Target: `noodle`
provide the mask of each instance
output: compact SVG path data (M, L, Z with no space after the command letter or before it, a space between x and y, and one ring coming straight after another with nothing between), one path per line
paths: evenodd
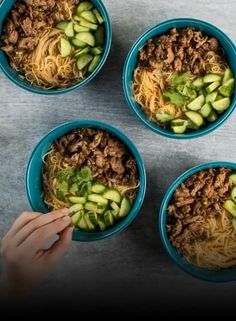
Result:
M211 269L228 268L236 265L236 233L233 227L232 222L232 216L226 211L222 209L222 213L217 217L210 217L205 220L202 217L201 225L204 229L208 236L205 240L196 240L190 244L186 243L183 248L183 254L186 260L190 263L199 267Z

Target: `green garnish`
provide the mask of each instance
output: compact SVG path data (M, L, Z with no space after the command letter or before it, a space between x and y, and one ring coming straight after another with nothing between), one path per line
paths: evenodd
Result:
M181 94L176 92L172 90L168 91L165 91L163 94L164 98L166 98L173 104L178 108L179 108L183 107L186 101L186 98L182 95Z
M178 72L174 73L172 77L172 81L173 85L177 86L177 85L181 84L185 84L189 79L191 77L191 73L188 71L184 73L178 74L180 73L176 73Z

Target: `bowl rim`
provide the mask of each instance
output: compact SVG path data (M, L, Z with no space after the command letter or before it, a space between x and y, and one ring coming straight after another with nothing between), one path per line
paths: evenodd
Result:
M216 122L210 124L206 127L202 129L197 131L193 131L186 134L176 134L169 131L163 129L155 124L150 122L146 116L137 109L140 108L137 103L132 100L133 96L129 96L129 88L130 84L128 82L128 71L130 63L133 53L141 48L141 44L146 37L152 32L157 31L158 36L158 29L162 27L167 27L171 29L175 23L194 23L199 25L199 28L203 26L212 29L218 33L229 45L234 53L236 62L236 47L232 40L221 30L217 27L205 21L199 19L189 18L176 18L161 22L150 28L143 33L133 44L127 55L124 66L123 71L123 89L125 96L127 102L130 109L135 115L147 128L160 135L168 138L175 139L189 139L198 138L208 134L212 132L222 125L229 117L233 112L236 106L236 92L230 106L219 118Z
M73 90L84 87L86 85L96 77L101 70L105 63L107 59L110 52L112 40L112 26L108 11L102 0L97 0L102 9L105 20L106 40L105 49L100 62L94 71L86 78L80 82L66 88L58 89L47 90L29 85L29 86L22 82L17 78L10 74L7 69L2 63L0 58L0 70L2 70L6 77L19 87L29 92L46 96L62 94L67 93ZM3 4L8 0L2 0L0 3L0 11ZM8 13L4 15L3 21L5 19Z
M158 215L156 221L156 226L159 232L160 236L163 246L170 257L179 268L186 273L197 279L205 281L218 283L234 281L236 280L236 267L232 267L235 271L235 277L231 276L221 276L219 273L217 277L215 276L219 272L215 270L209 270L202 268L198 268L191 264L186 261L176 250L172 245L169 240L167 234L165 225L166 221L167 213L167 208L173 194L178 186L187 179L193 175L198 172L209 168L228 167L236 171L236 163L225 161L213 161L199 164L185 171L174 180L168 188L163 198ZM207 276L200 274L194 270L196 268L200 271L207 271L213 275L211 276ZM230 268L222 270L223 271L231 270Z
M82 128L86 127L99 128L110 133L122 141L132 153L136 161L138 167L139 173L140 188L138 192L137 196L133 205L131 211L127 217L122 220L112 227L104 231L92 232L94 233L89 232L79 231L80 237L78 236L78 232L76 229L73 233L73 240L84 242L89 242L101 240L109 237L123 230L129 226L139 213L143 203L145 197L146 191L146 180L147 182L145 165L140 153L135 145L128 136L118 129L106 123L89 119L84 120L76 120L63 123L56 127L52 129L47 133L37 142L32 151L28 160L27 167L25 173L25 189L28 201L31 207L35 212L37 209L32 199L32 184L30 180L32 163L37 152L47 141L49 139L55 140L56 138L52 137L59 131L64 129L65 133L57 137L60 137L70 131L76 128Z

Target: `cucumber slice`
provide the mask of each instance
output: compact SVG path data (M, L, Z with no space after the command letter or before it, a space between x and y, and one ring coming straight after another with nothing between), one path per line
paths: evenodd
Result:
M210 114L206 119L207 119L207 121L211 123L216 121L218 117L216 113L215 113L213 109Z
M75 38L73 38L72 37L71 42L75 47L82 48L87 46L87 44Z
M121 202L121 205L119 213L119 217L122 218L128 215L131 209L131 204L127 197L124 197Z
M97 210L95 211L99 214L102 214L106 211L108 203L107 205L106 205L98 203L97 206Z
M219 87L221 83L218 81L216 81L212 83L207 87L206 88L207 93L211 93L212 92Z
M82 26L78 24L74 24L74 29L76 33L87 31L91 30L90 29L86 27Z
M232 224L235 231L236 233L236 218L233 218L232 220Z
M106 227L110 227L110 226L114 225L114 217L110 210L109 210L105 212L104 216L104 220Z
M92 55L98 55L102 53L104 49L102 48L104 47L98 46L97 47L93 47L90 52L91 52Z
M203 78L202 77L198 77L195 81L193 81L192 85L197 89L199 89L203 87L204 85Z
M230 97L233 93L234 89L235 81L232 77L232 79L230 79L223 84L219 89L220 94L221 94L226 97Z
M175 127L186 125L186 120L182 119L178 118L180 119L175 119L171 121L171 125Z
M214 102L212 102L212 106L215 110L220 112L225 110L228 109L231 103L230 100L230 98L226 97L228 98L225 98L218 100Z
M200 95L187 105L187 108L190 110L195 111L200 110L203 105L204 105L205 99L204 95Z
M93 33L87 32L79 32L81 33L77 33L75 37L76 39L85 43L91 46L92 47L94 47L95 43L95 37L91 34Z
M234 187L231 192L231 197L234 202L236 202L236 187Z
M97 24L93 24L87 21L80 19L80 24L81 26L86 27L91 30L96 30L98 29L98 25Z
M219 94L218 94L216 98L216 101L224 98L224 96L223 96Z
M73 22L69 22L66 28L65 29L65 33L69 38L73 38L74 36L74 27Z
M106 191L103 195L104 198L108 200L115 201L113 202L120 203L121 201L121 196L120 192L114 189L109 189L111 190Z
M111 211L113 215L117 220L119 215L120 210L119 205L118 207L117 203L113 202L110 204L112 209Z
M77 223L78 228L82 229L80 230L88 231L88 229L89 229L86 221L83 215L81 218Z
M79 197L75 196L72 196L68 198L69 201L74 204L85 204L86 202L86 197L81 197L77 196Z
M229 80L229 79L233 78L233 74L230 68L227 68L224 73L223 79L222 83L223 81L223 84Z
M187 127L188 129L197 130L200 128L194 124L189 118L187 121Z
M88 72L91 73L94 71L99 64L101 60L101 55L96 55L91 62L88 68Z
M235 186L236 184L236 173L232 174L229 176L229 181L233 183Z
M103 218L99 217L98 218L98 224L101 231L104 231L106 228L106 226Z
M88 213L85 213L84 215L84 219L88 227L89 231L94 231L96 229L94 225L92 223L89 217Z
M203 125L204 122L203 119L202 115L197 112L193 111L187 111L189 112L185 112L185 114L195 125L199 127Z
M79 14L82 13L80 12L91 10L93 8L93 4L92 3L88 1L83 1L85 2L81 2L78 6L76 11L78 15Z
M69 209L70 216L71 215L72 215L79 211L83 209L83 205L81 204L74 204L76 205L72 205Z
M206 98L206 103L210 102L211 103L215 101L217 97L218 93L216 90L215 92L213 92L207 95Z
M72 222L72 224L76 226L81 218L82 218L83 213L84 212L80 211L76 213L72 216L71 220Z
M111 207L111 208L115 210L119 210L121 208L116 204L118 203L113 202L112 201L110 205Z
M96 17L96 18L99 23L99 24L103 24L104 22L104 20L102 16L97 9L93 9L93 12Z
M92 23L96 24L98 22L96 17L94 13L91 11L82 11L84 12L80 13L80 16L86 20Z
M77 60L77 67L79 70L83 70L90 62L93 58L93 56L89 54L84 54L80 56Z
M172 131L177 134L183 134L186 130L186 125L181 125L183 126L171 126Z
M91 222L94 226L97 226L98 224L98 216L96 212L88 212L88 216Z
M91 194L89 195L88 196L88 200L92 202L98 203L102 205L106 205L108 204L108 200L102 196L98 194Z
M59 22L56 26L56 28L61 30L65 31L66 27L68 26L68 22L66 21L63 21Z
M96 184L93 184L91 190L93 193L100 194L104 192L106 188L103 184L98 183L94 183Z
M74 56L76 58L77 58L83 55L84 54L88 53L89 51L90 53L90 47L86 47L77 52L76 53Z
M208 74L203 77L203 82L206 83L212 83L217 81L221 82L222 79L220 75L216 74Z
M64 58L71 55L72 49L72 47L69 41L64 38L61 38L60 51L62 57Z
M104 28L101 26L96 30L95 35L96 45L99 46L103 46L104 44Z
M223 206L232 216L236 217L236 204L231 200L226 200L223 205Z
M85 210L92 211L97 211L97 204L93 202L87 202L84 206Z
M200 114L205 118L209 116L212 110L212 108L210 104L211 103L206 103L199 111Z
M162 122L166 122L170 121L174 119L174 116L165 111L161 111L163 112L156 113L156 117L158 121Z

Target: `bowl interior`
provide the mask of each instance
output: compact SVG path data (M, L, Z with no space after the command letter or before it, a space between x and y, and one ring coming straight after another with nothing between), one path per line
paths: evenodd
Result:
M228 63L233 71L235 77L236 73L236 50L234 45L230 39L221 31L217 28L205 22L198 20L185 18L187 19L176 19L167 21L156 26L149 30L140 37L133 46L130 51L127 58L124 69L123 80L124 90L127 101L130 107L135 113L138 118L149 128L155 132L171 138L192 138L201 136L210 132L216 128L227 119L232 112L236 105L236 95L234 94L232 98L232 102L230 108L219 117L217 121L200 130L181 135L175 134L172 131L163 129L149 120L133 97L132 84L133 76L133 72L137 64L139 51L143 47L147 40L155 36L160 35L175 27L178 28L192 27L218 39L224 49Z
M159 229L161 238L164 245L168 253L178 266L186 272L195 277L204 280L216 282L222 282L236 280L236 267L232 268L215 271L199 268L188 263L176 250L169 241L166 230L167 212L167 208L173 194L178 186L187 179L194 174L198 172L208 168L227 167L232 169L236 172L236 164L227 162L216 162L210 163L202 164L191 169L182 174L170 187L166 193L161 206L159 218Z
M37 144L30 157L26 173L26 189L28 198L32 208L35 211L46 213L48 209L43 200L42 193L42 183L41 176L43 163L42 162L42 158L48 151L55 140L72 130L76 128L82 128L89 127L101 129L106 131L119 138L130 150L136 160L139 172L140 185L137 196L131 211L128 216L113 227L102 232L86 232L75 230L73 236L73 240L86 241L92 241L105 238L123 229L130 224L138 213L144 198L146 187L146 177L144 165L141 156L134 145L123 133L112 127L106 124L94 121L76 121L64 124L54 129L50 132Z
M103 55L101 60L99 64L93 72L86 78L82 81L70 87L61 89L45 90L38 87L32 85L26 80L22 79L18 72L14 71L9 64L7 57L1 49L0 51L0 66L7 77L14 82L14 83L22 88L35 93L48 95L53 94L58 94L67 92L77 88L80 88L90 82L98 73L104 64L106 60L110 50L112 37L112 29L110 19L107 11L101 0L90 0L99 10L105 19L105 47ZM11 9L15 2L15 0L3 0L0 4L0 34L1 34L4 21L8 13Z

